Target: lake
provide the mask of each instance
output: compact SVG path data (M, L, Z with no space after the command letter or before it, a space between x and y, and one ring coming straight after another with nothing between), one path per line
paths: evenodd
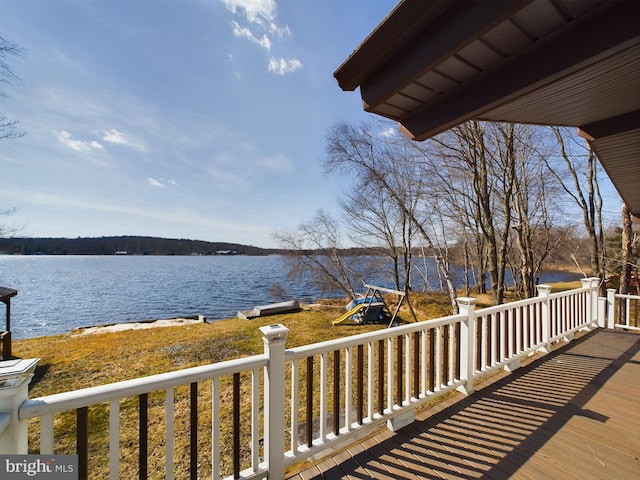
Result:
M203 315L210 319L234 317L237 311L276 301L268 292L274 283L282 284L291 298L308 299L316 297L318 293L287 281L280 256L0 256L0 285L18 290L18 295L11 299L11 319L12 335L15 339L63 333L77 327L153 319ZM0 325L4 325L5 309L0 307Z
M309 302L322 295L303 283L288 281L281 256L18 256L0 255L0 285L17 290L19 294L11 299L11 325L13 339L26 338L64 333L78 327L155 319L203 315L210 320L234 317L238 311L282 300L271 297L270 291L273 284L280 284L290 298ZM566 273L552 273L544 275L543 280L550 282L568 279ZM0 307L0 325L4 325L5 311Z

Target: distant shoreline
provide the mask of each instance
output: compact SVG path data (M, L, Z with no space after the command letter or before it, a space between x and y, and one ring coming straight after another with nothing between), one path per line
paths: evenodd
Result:
M279 254L283 250L263 248L247 245L224 242L214 242L184 239L171 239L156 237L130 236L110 236L106 237L82 237L74 238L40 237L36 238L26 237L16 237L0 238L0 254L17 255L162 255L190 256L229 255L264 255Z

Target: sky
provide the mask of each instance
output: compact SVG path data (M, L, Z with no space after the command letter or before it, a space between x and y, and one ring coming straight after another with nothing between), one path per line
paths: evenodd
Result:
M392 0L0 0L0 35L23 49L22 57L8 59L21 81L1 88L6 96L0 104L0 112L20 122L18 127L27 134L19 139L0 139L0 210L18 209L0 223L20 228L16 235L30 237L88 237L135 235L237 243L269 248L278 246L272 235L275 231L294 230L321 209L337 213L338 196L349 187L348 180L323 175L322 167L327 131L338 121L358 123L375 119L363 111L359 92L343 92L331 74L397 4Z

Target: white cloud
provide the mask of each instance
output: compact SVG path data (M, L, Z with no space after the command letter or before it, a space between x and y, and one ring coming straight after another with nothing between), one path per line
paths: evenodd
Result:
M269 26L269 32L275 34L280 38L282 38L285 36L290 36L291 32L288 26L286 25L282 27L272 22Z
M242 26L236 21L231 22L234 36L246 39L270 52L273 45L272 38L282 39L283 37L291 35L291 31L287 25L280 25L276 20L277 6L275 0L222 0L227 9L235 15L241 17L250 24L251 28ZM269 62L269 71L280 75L290 73L302 67L302 63L298 60L272 57ZM261 32L255 34L256 29Z
M165 186L166 185L157 180L153 178L149 177L147 177L148 184L154 187L164 188Z
M125 137L124 134L114 129L105 132L101 140L108 142L121 145L129 145L129 143Z
M81 152L88 152L94 150L99 150L103 149L103 145L96 141L87 141L75 140L72 135L68 132L63 130L64 131L57 131L58 140L68 147L76 151Z
M222 0L228 10L235 14L240 13L237 11L241 11L248 22L255 23L263 25L265 21L269 24L272 23L276 16L277 7L274 0Z
M245 38L258 45L266 49L266 50L270 50L271 46L271 42L265 33L262 38L257 38L251 31L251 30L245 27L241 27L237 22L233 21L233 33L235 37L241 38Z
M137 143L131 140L123 133L115 129L111 129L103 132L102 136L102 140L106 142L118 145L130 147L139 150L145 150L145 146L141 143Z
M297 59L286 59L282 57L278 58L272 57L269 62L268 67L268 71L282 76L286 74L294 72L302 67L302 63Z

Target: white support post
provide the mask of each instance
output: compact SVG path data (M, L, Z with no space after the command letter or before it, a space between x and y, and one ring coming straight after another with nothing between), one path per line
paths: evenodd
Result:
M468 395L474 392L474 378L476 350L476 324L474 311L477 299L469 297L460 297L455 299L458 305L460 314L467 315L460 325L460 344L459 348L460 360L460 373L461 379L465 381L465 384L458 387L458 390Z
M606 328L606 317L607 305L607 301L606 297L598 297L598 317L597 319L598 327L602 328Z
M19 409L23 402L28 399L28 387L39 359L30 359L26 360L10 360L0 362L0 419L2 419L0 429L0 454L28 454L28 422L19 420Z
M594 328L597 328L598 324L598 311L599 299L600 283L600 279L596 277L591 277L591 289L592 311L593 316L591 320Z
M591 324L593 320L592 297L592 278L582 278L581 283L583 288L588 288L586 303L586 310L585 314L586 316L586 320L589 325Z
M614 329L615 319L615 299L616 289L607 289L607 329Z
M265 368L264 405L264 426L265 430L264 455L269 471L269 478L284 478L284 452L285 440L284 436L285 426L285 343L290 329L278 324L259 327L263 335L264 351L268 358L268 363Z
M586 308L587 321L588 321L590 327L595 327L597 324L597 320L596 316L597 310L597 304L599 279L596 277L589 277L591 278L581 279L582 286L588 288L589 290L587 297Z
M538 295L541 299L541 312L542 340L544 344L539 350L545 353L549 353L551 350L550 340L551 326L550 324L551 320L551 316L549 310L549 298L552 287L549 285L537 285Z

